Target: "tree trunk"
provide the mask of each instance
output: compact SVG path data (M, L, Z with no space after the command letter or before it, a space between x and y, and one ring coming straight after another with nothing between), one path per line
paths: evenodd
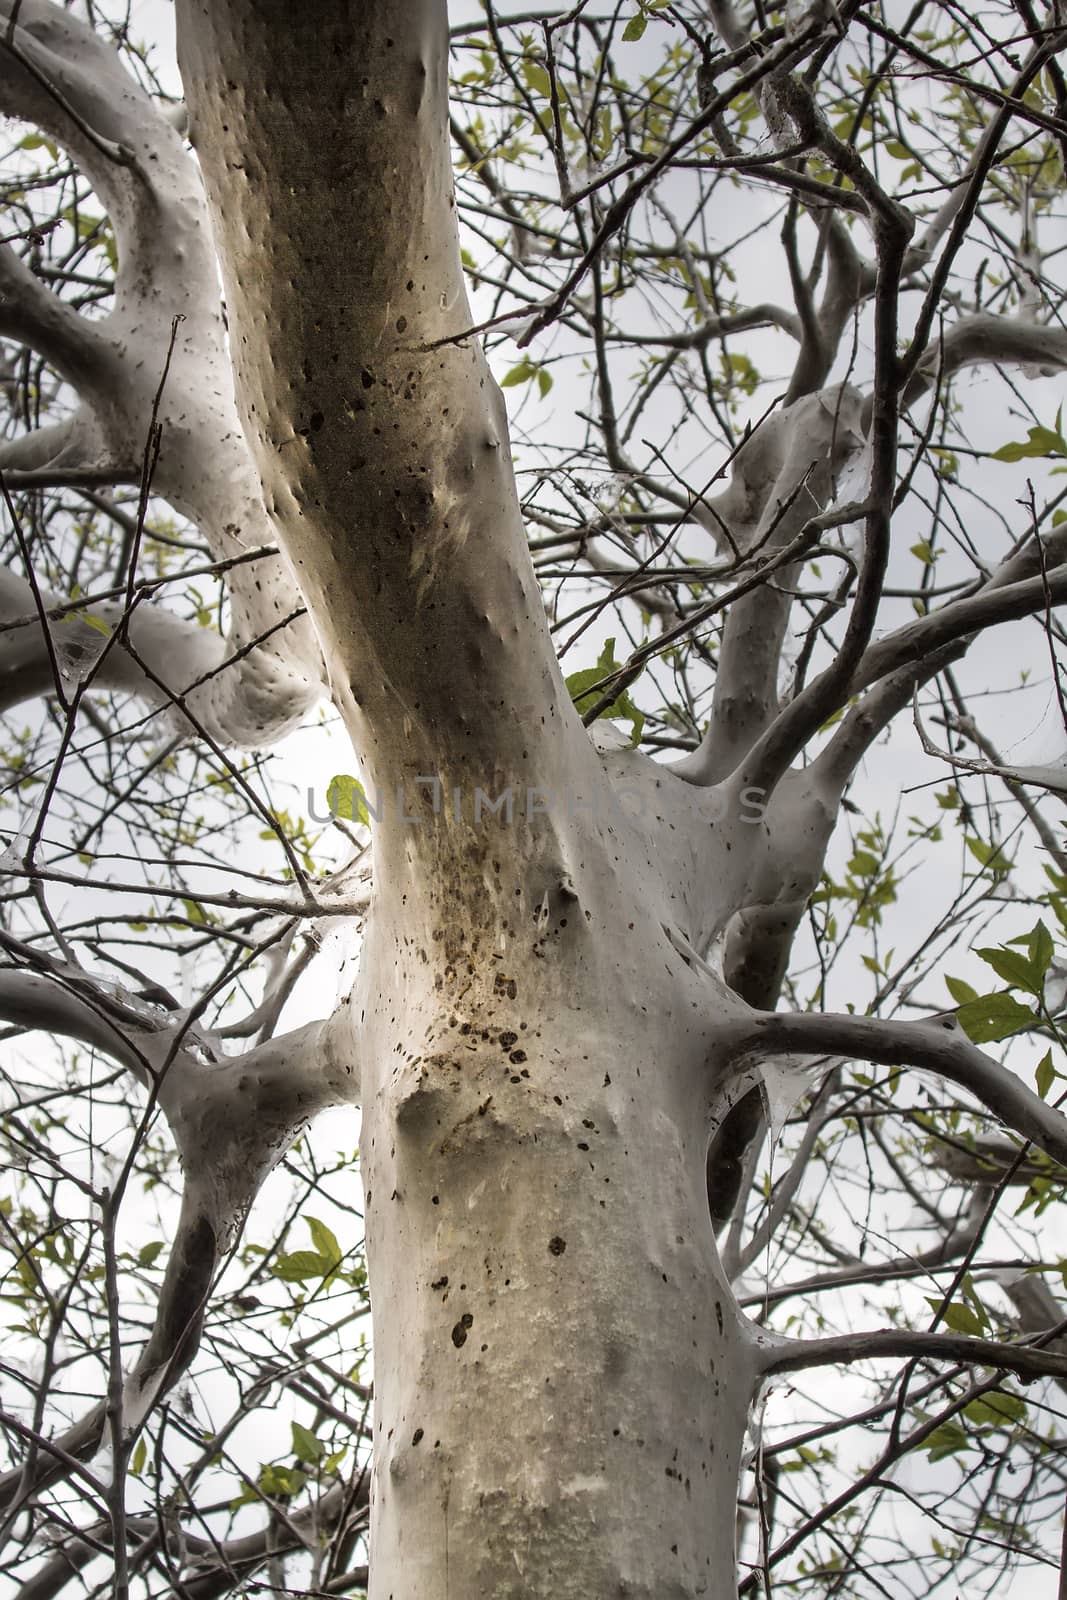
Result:
M734 1593L735 1486L753 1373L748 1336L718 1267L705 1187L708 1131L732 1063L716 1045L717 1026L743 1008L686 950L686 924L737 906L745 873L741 826L711 836L698 791L640 758L598 756L563 686L529 560L508 452L505 411L468 324L448 161L445 0L364 0L309 23L287 0L188 0L179 8L180 54L225 273L240 404L277 523L322 639L334 686L375 810L375 897L352 1011L362 1055L367 1242L374 1316L376 1405L371 1578L373 1600L727 1596ZM618 778L635 790L636 808L622 804Z
M375 1600L472 1598L733 1596L736 1481L751 1380L747 1342L717 1267L705 1182L709 1099L719 1077L704 991L666 936L655 897L648 897L611 859L619 836L561 829L540 817L453 831L447 864L436 837L418 834L419 865L405 903L376 913L359 1001L365 1015L363 1168L375 1333L376 1406L371 1593Z

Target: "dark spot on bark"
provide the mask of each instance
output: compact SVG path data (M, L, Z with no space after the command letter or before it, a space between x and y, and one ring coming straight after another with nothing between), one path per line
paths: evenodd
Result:
M579 1141L577 1147L580 1150L588 1152L590 1145L586 1142Z
M564 1252L566 1248L566 1241L559 1236L553 1236L550 1240L548 1246L549 1252L555 1256L561 1256Z
M376 380L371 372L364 368L361 371L361 381L364 389L369 389L374 386Z
M468 1329L473 1325L473 1317L470 1313L465 1313L454 1326L451 1334L452 1342L456 1348L461 1348L466 1342L468 1335Z
M309 417L309 426L312 431L319 431L322 427L325 420L324 415L321 411L317 411Z
M421 1427L416 1429L412 1437L412 1445L417 1446L421 1441L424 1436L424 1431Z
M406 330L407 324L407 318L401 315L396 322L396 330L400 335Z
M432 1205L440 1205L439 1196L433 1194L432 1199Z
M515 1032L506 1031L499 1036L499 1043L502 1049L506 1051L510 1051L517 1041L518 1036Z
M177 1266L173 1293L164 1304L163 1311L146 1355L160 1352L176 1376L189 1364L199 1343L203 1311L216 1263L217 1243L214 1228L206 1217L199 1217L183 1240L179 1233L170 1272ZM158 1368L147 1364L146 1377Z
M449 1280L447 1275L443 1275L442 1277L431 1283L431 1289L435 1291L441 1290L447 1286Z
M520 1049L516 1049L510 1052L509 1058L512 1063L516 1064L520 1064L526 1061L527 1057L525 1052Z

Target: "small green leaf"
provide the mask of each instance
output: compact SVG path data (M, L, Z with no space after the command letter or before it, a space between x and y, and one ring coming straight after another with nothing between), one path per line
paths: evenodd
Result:
M523 76L528 87L540 94L546 99L551 99L551 78L545 67L528 61L523 64Z
M144 1469L147 1455L146 1441L143 1436L137 1442L130 1461L130 1470L134 1477L140 1477Z
M298 1493L307 1482L307 1474L302 1471L270 1463L262 1468L259 1480L259 1487L262 1493L273 1498L289 1498Z
M143 1267L151 1265L164 1248L164 1241L156 1240L148 1243L141 1248L137 1257L137 1264Z
M330 1269L330 1263L315 1251L302 1250L286 1254L280 1255L275 1259L272 1269L275 1276L287 1282L302 1282L324 1277Z
M566 686L578 711L583 714L591 710L609 690L604 680L621 669L614 656L615 639L611 638L606 641L596 666L573 673L566 678ZM628 693L624 690L599 714L610 719L627 720L632 724L631 743L636 746L640 740L645 715L635 706Z
M964 981L953 977L946 976L944 981L953 999L960 1005L978 998L977 991Z
M1062 457L1067 456L1067 444L1058 428L1054 430L1036 425L1028 430L1027 441L1007 443L991 454L993 459L1008 462L1014 462L1027 458L1046 457L1050 455Z
M1020 1423L1025 1420L1027 1413L1027 1403L1019 1397L993 1390L988 1394L972 1401L964 1409L964 1415L977 1424L1000 1426Z
M345 820L369 825L371 818L364 789L358 780L348 774L337 774L328 783L326 795L327 806L332 816Z
M294 1421L291 1426L293 1452L301 1462L315 1464L322 1458L325 1448L319 1439L305 1427Z
M525 357L518 365L509 370L500 381L502 388L513 387L536 380L542 398L550 391L553 385L553 379L546 369Z
M876 874L879 868L879 863L876 857L868 852L858 850L853 855L848 868L850 874L855 877L867 878Z
M1034 1017L1031 1011L1008 994L998 993L979 997L960 1006L956 1018L971 1041L978 1044L999 1041L1032 1025Z
M967 835L965 839L966 846L982 867L994 872L1004 873L1009 869L1011 862L998 845L987 843L981 839Z
M1052 1062L1052 1054L1051 1049L1042 1057L1035 1070L1035 1076L1037 1092L1043 1100L1047 1099L1050 1090L1056 1078L1057 1074Z
M964 1430L957 1423L947 1422L940 1425L927 1439L924 1446L928 1453L928 1460L934 1462L972 1447Z
M1054 949L1052 937L1043 920L1039 920L1030 934L1027 947L1031 963L1035 971L1043 979L1053 959Z
M976 949L975 954L993 969L999 977L1012 986L1039 996L1043 987L1041 975L1036 973L1028 958L1019 952L1001 947Z
M636 42L642 38L647 28L647 18L644 14L640 13L630 20L625 29L622 36L624 42Z
M339 1265L343 1258L343 1253L333 1232L321 1221L312 1217L306 1217L305 1220L310 1231L313 1243L322 1258L330 1263L331 1268Z
M981 1337L984 1331L982 1323L975 1311L969 1306L959 1301L953 1301L941 1313L942 1320L950 1330L964 1335ZM941 1303L938 1299L927 1297L927 1302L935 1313L941 1311Z

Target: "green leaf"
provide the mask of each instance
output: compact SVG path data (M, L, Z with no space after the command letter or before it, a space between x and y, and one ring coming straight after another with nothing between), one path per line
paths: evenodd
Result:
M259 1487L262 1493L273 1498L289 1498L298 1493L307 1482L307 1474L299 1470L270 1463L262 1468L259 1480Z
M315 1435L296 1421L291 1423L292 1444L293 1452L301 1462L315 1465L323 1456L325 1447Z
M647 27L647 18L644 14L640 13L630 20L625 29L622 36L624 42L634 42L642 39Z
M964 981L953 977L946 976L944 981L953 999L960 1005L978 998L977 991Z
M608 690L603 681L621 668L614 656L615 639L611 638L606 641L596 666L573 673L566 678L566 686L577 709L584 714L593 708ZM628 692L623 691L599 714L604 717L632 722L631 744L635 746L639 743L644 722L644 715L634 704Z
M324 1277L331 1269L331 1264L315 1251L302 1250L286 1254L280 1255L275 1259L272 1269L275 1276L287 1282L305 1282L309 1280Z
M877 858L869 852L858 850L854 854L849 864L848 871L854 877L867 878L876 874L879 868L879 863Z
M144 1469L147 1455L146 1441L143 1436L137 1442L130 1461L130 1471L136 1477L140 1477Z
M551 78L546 68L538 64L527 61L523 63L523 76L528 87L540 94L546 99L551 99Z
M979 997L960 1006L957 1015L957 1020L971 1041L978 1044L999 1041L1030 1026L1034 1020L1033 1012L1005 992Z
M979 1317L971 1307L960 1301L953 1301L941 1313L942 1322L952 1331L969 1336L981 1337L985 1331ZM937 1314L941 1309L941 1301L935 1298L926 1297L931 1309Z
M968 835L964 838L968 849L981 866L995 872L1006 872L1012 863L999 846L987 843L981 839Z
M1040 996L1043 985L1041 973L1036 973L1028 958L1019 952L1002 947L976 949L975 954L993 969L999 977L1012 986Z
M1035 1076L1037 1092L1043 1100L1047 1099L1050 1090L1056 1078L1057 1074L1052 1062L1052 1054L1051 1049L1042 1057L1035 1070Z
M1067 456L1067 443L1059 431L1039 426L1028 429L1028 440L1021 442L1012 442L1004 445L992 453L992 459L1008 462L1014 462L1027 458L1054 456Z
M1043 979L1053 959L1054 949L1052 937L1043 920L1039 920L1030 934L1027 947L1032 966Z
M164 1248L164 1240L150 1241L140 1249L137 1258L138 1265L143 1267L151 1265Z
M343 1253L333 1232L321 1221L312 1217L305 1217L313 1242L321 1257L329 1262L331 1269L339 1265L343 1258Z
M82 612L81 619L86 624L107 638L111 637L113 630L111 626L104 618L88 612Z
M928 1453L928 1459L933 1462L971 1448L971 1444L964 1430L957 1423L947 1422L940 1425L927 1439L924 1446Z
M326 797L328 809L332 815L340 819L369 825L371 818L364 789L358 780L348 774L339 774L331 778L327 788Z
M1022 1423L1027 1416L1027 1403L1019 1397L998 1391L993 1391L988 1394L972 1401L964 1409L964 1415L977 1424L1000 1426Z
M554 383L551 375L545 368L525 357L518 365L508 371L500 381L501 388L514 387L536 379L541 396L544 397L551 389Z

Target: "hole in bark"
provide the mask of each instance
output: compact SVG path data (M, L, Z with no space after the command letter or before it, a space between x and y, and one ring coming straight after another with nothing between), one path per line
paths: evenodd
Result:
M548 1246L550 1253L557 1257L562 1255L566 1248L566 1241L558 1236L553 1236L550 1240Z

